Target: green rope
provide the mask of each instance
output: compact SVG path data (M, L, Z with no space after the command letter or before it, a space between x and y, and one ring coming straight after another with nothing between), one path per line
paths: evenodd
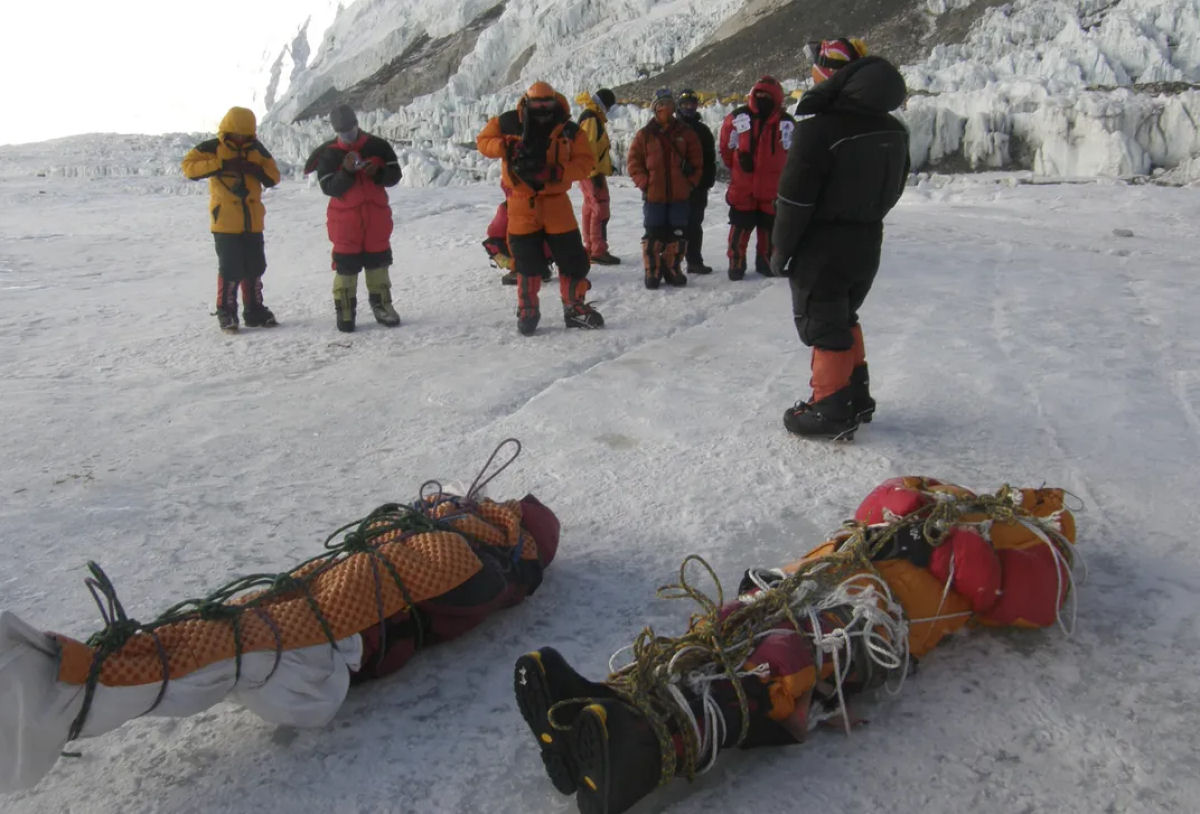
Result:
M155 634L159 628L191 620L222 621L230 624L235 646L235 681L241 677L244 643L243 614L250 610L267 622L276 640L274 673L282 654L282 636L264 606L290 596L302 596L331 646L337 648L336 635L312 593L311 582L338 562L360 553L370 556L374 563L382 563L407 605L416 613L413 597L396 568L377 548L386 541L397 541L418 533L440 530L442 525L416 508L386 503L364 517L340 527L325 539L324 552L306 560L284 573L259 573L241 576L200 598L191 598L175 603L151 622L140 622L127 616L111 581L97 563L88 561L91 577L85 581L99 608L106 625L86 641L94 652L87 676L82 707L70 727L68 740L77 738L85 725L102 669L108 657L122 649L132 637L145 632L154 637L163 669L163 679L158 697L148 711L155 709L165 693L169 677L169 658ZM417 647L422 645L423 630L416 624ZM296 575L306 569L311 569L302 578ZM259 592L246 600L246 594L253 591ZM334 541L340 533L344 535L339 543Z

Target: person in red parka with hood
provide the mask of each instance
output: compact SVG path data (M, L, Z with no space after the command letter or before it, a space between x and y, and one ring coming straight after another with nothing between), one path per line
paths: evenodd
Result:
M389 268L393 260L390 244L393 222L386 188L397 184L402 174L396 154L387 142L360 129L354 112L348 105L339 105L329 115L336 137L317 148L306 162L305 174L316 171L322 191L330 196L327 212L327 230L332 243L333 293L338 331L349 332L355 331L358 273L364 270L370 305L376 321L388 327L399 326L400 318L392 304Z
M605 324L600 312L583 300L591 285L587 278L590 265L568 192L574 182L589 177L596 161L586 134L571 118L568 100L545 81L534 82L528 89L515 108L490 119L476 138L477 149L486 157L502 159L502 182L507 194L508 241L518 278L518 331L525 336L535 334L540 318L539 294L547 264L544 249L548 245L559 271L560 293L564 309L564 321L566 328L597 329Z
M771 235L774 223L776 188L790 148L795 121L783 108L783 88L772 76L762 76L753 87L746 104L731 111L724 120L719 135L719 148L723 163L730 169L731 177L726 197L729 206L728 273L730 280L742 280L747 267L747 254L751 233L757 230L755 269L761 274L770 277Z

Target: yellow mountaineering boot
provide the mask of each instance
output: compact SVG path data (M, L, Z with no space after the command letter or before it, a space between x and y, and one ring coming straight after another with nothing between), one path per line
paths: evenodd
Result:
M335 307L337 330L344 332L353 332L355 328L357 275L351 275L335 274L333 286L333 295Z
M398 314L393 307L390 292L390 281L388 269L384 268L365 270L365 281L369 296L369 302L374 316L377 322L388 327L395 327L400 325L401 321Z

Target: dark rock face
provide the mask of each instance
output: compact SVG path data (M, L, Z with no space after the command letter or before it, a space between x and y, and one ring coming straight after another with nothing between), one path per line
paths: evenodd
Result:
M864 38L872 54L882 56L898 66L923 60L934 45L962 42L971 26L989 7L1002 5L1006 0L978 0L965 8L938 16L935 27L930 26L931 19L919 2L890 0L795 0L731 36L703 46L671 66L646 66L646 78L614 88L619 98L630 100L650 99L657 87L690 87L725 98L745 94L761 75L770 74L782 79L807 77L810 66L803 53L806 42L843 36Z
M293 121L300 121L327 114L337 104L347 104L357 110L398 109L419 96L440 90L455 72L464 57L472 52L480 34L502 15L508 0L502 1L477 17L465 28L454 34L436 39L423 34L402 53L370 76L345 89L329 88L300 112Z

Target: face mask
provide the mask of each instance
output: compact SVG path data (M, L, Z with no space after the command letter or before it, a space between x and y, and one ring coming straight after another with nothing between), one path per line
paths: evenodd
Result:
M678 109L678 115L683 118L690 119L695 119L698 115L698 107L694 104L683 104Z
M341 132L337 134L339 140L346 144L350 144L357 140L359 133L358 128L355 128L349 131Z
M774 101L771 97L763 95L755 95L757 109L758 115L766 116L770 114L774 107Z

